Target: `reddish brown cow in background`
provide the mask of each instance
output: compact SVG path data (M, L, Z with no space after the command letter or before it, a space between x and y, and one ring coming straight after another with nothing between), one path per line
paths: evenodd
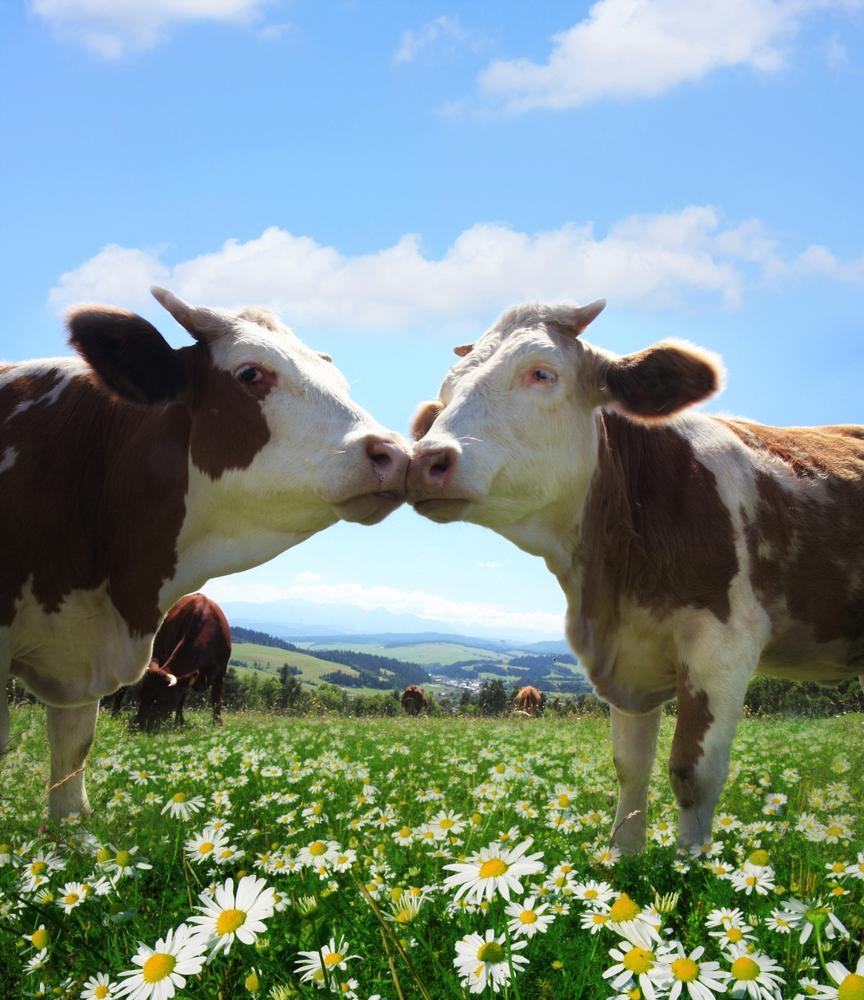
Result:
M401 704L406 714L412 716L418 716L422 712L428 710L429 702L424 690L420 687L415 685L409 685L404 689L401 699Z
M517 711L523 712L528 715L534 715L539 713L542 703L542 696L536 688L529 685L521 687L515 697L515 706Z
M139 708L134 723L148 729L174 711L176 724L184 724L183 706L190 689L201 692L210 687L214 723L221 724L222 690L231 650L230 627L220 607L201 593L195 593L181 598L169 611L155 636L152 658L143 677L139 693ZM114 714L118 712L125 688L115 695Z

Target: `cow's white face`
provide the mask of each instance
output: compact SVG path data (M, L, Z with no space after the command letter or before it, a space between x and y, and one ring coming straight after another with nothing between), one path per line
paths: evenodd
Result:
M208 344L215 371L226 374L224 393L253 399L260 411L261 425L247 432L267 437L247 468L233 475L245 494L260 498L268 507L278 508L285 530L316 530L341 518L370 524L382 519L403 501L408 448L401 436L382 427L364 409L351 400L347 380L330 359L305 345L272 314L264 310L246 310L226 318L228 332ZM204 411L195 417L206 425L210 417ZM222 474L232 479L230 468Z
M593 412L598 396L584 377L594 360L570 330L575 310L558 310L548 319L536 308L510 310L453 366L442 384L438 403L426 404L415 418L415 444L409 478L410 499L420 513L436 521L469 520L499 530L553 504L578 487L579 479L592 473L591 457L596 450Z
M408 476L408 498L418 512L438 522L465 520L488 526L537 554L552 555L548 540L573 531L573 514L586 493L597 464L598 427L596 409L611 404L632 418L646 421L665 418L716 390L721 376L714 360L684 344L669 341L634 355L619 358L576 339L603 308L602 300L587 306L524 306L511 309L472 346L455 349L462 358L447 374L436 402L422 404L414 419L415 444Z

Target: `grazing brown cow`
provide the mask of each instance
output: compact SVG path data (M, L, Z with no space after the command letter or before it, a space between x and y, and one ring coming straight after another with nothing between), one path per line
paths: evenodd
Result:
M211 689L211 704L214 723L221 724L222 690L231 650L230 627L220 607L201 593L182 597L168 612L155 637L151 660L141 681L138 710L134 723L144 728L151 728L174 711L177 725L184 724L183 708L189 689L201 692ZM115 694L114 715L118 712L125 688Z
M428 699L424 691L421 687L414 685L409 685L404 690L401 699L401 704L405 713L410 716L417 716L428 709L429 704Z
M567 596L567 636L601 696L610 703L613 753L620 789L613 838L624 849L637 850L644 843L648 792L663 703L677 697L678 716L669 765L671 784L679 806L679 841L689 847L710 839L713 813L727 774L730 749L750 678L755 671L834 684L861 674L864 663L864 426L780 428L686 411L719 389L722 368L714 357L685 343L664 342L623 358L578 339L604 305L600 301L586 307L529 305L508 310L473 346L461 347L436 401L422 406L415 419L415 449L408 477L409 498L419 512L438 522L466 520L490 527L546 562Z
M341 519L370 524L382 519L402 501L408 457L400 438L381 427L349 397L346 380L330 361L301 342L267 309L228 311L191 307L163 289L154 289L155 296L196 341L175 351L146 319L124 310L100 306L78 308L69 316L70 341L81 357L0 364L0 692L10 673L46 705L51 764L51 816L89 810L84 787L84 762L94 734L100 698L138 680L149 662L153 638L167 608L210 578L260 564ZM6 699L0 697L0 753L6 746L9 722Z
M517 710L527 715L535 715L539 713L542 703L542 697L539 691L533 686L527 685L520 688L515 697L515 706Z

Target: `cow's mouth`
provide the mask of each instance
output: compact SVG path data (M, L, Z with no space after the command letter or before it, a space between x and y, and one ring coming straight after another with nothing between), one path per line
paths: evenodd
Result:
M413 505L415 510L421 515L439 523L443 523L463 519L464 512L470 502L467 498L435 497L416 501Z
M334 505L341 519L349 522L370 525L380 522L396 509L404 501L404 496L393 491L381 491L359 495Z

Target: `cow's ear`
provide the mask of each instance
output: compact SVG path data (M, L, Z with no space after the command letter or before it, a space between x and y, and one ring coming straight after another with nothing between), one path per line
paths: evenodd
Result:
M421 404L412 419L411 426L411 432L413 440L418 441L426 435L437 417L444 408L444 404L439 401L429 401Z
M101 306L85 306L73 310L67 317L70 343L96 373L105 385L124 399L139 403L163 403L179 399L188 388L189 374L180 352L173 349L146 319L125 310Z
M629 416L648 421L668 418L685 408L708 398L722 387L724 374L722 364L717 356L681 341L664 341L638 353L625 356L610 362L605 379L608 400Z

